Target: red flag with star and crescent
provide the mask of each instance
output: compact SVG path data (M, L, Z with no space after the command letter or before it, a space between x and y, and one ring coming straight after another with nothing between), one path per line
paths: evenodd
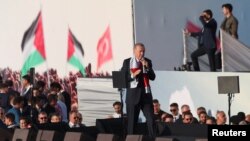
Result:
M97 46L97 71L106 63L109 61L113 58L112 49L111 37L110 26L108 26L105 31L104 33L99 40Z

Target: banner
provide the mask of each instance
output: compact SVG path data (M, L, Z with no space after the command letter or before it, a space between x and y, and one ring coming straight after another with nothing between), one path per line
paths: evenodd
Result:
M250 72L250 48L245 45L238 40L234 38L223 30L220 30L221 40L222 61L222 71L225 72Z

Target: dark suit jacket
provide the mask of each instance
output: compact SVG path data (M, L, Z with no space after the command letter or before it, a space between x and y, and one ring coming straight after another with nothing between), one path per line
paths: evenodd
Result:
M124 60L123 65L121 70L125 72L127 75L128 84L135 79L138 79L138 84L136 88L130 88L130 85L128 86L127 91L126 103L137 104L140 102L141 97L141 93L145 93L145 91L143 79L143 75L142 70L140 74L135 77L137 78L131 78L130 65L130 58ZM150 80L154 80L156 76L152 68L152 61L146 58L145 59L148 63L147 73L148 77ZM147 94L149 99L147 99L152 101L152 96L151 94Z
M212 49L216 48L216 38L217 22L213 19L212 19L208 22L207 22L202 18L204 17L200 17L199 19L203 26L203 30L199 32L195 32L191 33L191 36L196 37L198 37L198 45L199 47L203 46L207 49Z
M67 113L68 115L71 110L71 98L69 93L65 91L64 90L61 94L63 95L65 102L65 104L67 108Z

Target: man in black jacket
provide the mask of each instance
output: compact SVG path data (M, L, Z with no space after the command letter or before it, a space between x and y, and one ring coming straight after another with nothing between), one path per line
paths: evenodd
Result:
M142 110L146 119L147 123L148 130L149 136L154 137L156 133L154 120L153 115L153 108L152 95L149 83L149 80L154 80L155 78L155 74L152 68L152 63L150 59L144 58L145 48L143 44L141 43L136 43L133 49L134 53L134 56L130 58L124 60L122 68L122 71L126 72L128 76L128 82L129 86L127 90L126 100L126 104L128 121L128 134L134 134L135 132L134 128L138 120L140 109Z
M198 57L199 57L206 54L208 55L209 63L210 67L210 71L216 71L215 62L216 41L216 37L217 23L212 17L213 17L213 14L211 10L209 9L206 10L205 9L199 18L199 19L203 26L203 29L199 32L195 32L191 33L187 31L186 32L187 35L195 37L198 37L198 49L194 51L191 55L192 60L194 69L196 71L200 71L200 69L198 61Z

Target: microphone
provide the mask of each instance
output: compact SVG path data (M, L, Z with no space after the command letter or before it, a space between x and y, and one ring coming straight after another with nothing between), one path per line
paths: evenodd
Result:
M147 71L145 70L147 70L146 66L142 63L143 73L147 73ZM143 56L140 60L141 62L145 60L145 58Z

